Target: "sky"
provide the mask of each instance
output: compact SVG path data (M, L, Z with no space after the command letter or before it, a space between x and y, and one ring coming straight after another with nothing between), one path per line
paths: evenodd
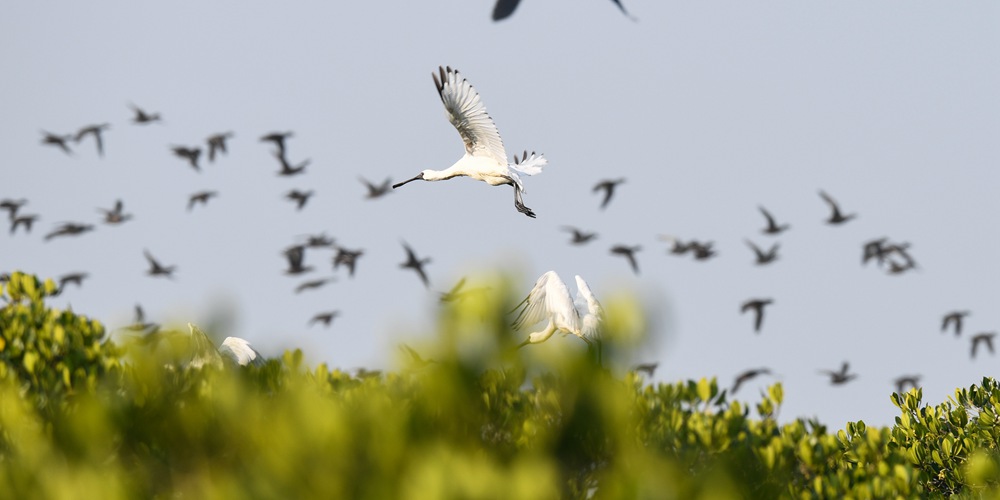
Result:
M392 368L398 345L434 331L438 295L466 274L509 271L526 294L540 274L553 269L569 283L583 275L599 299L626 291L637 294L650 318L650 332L633 362L659 362L655 382L715 376L726 386L743 369L767 366L777 375L753 380L738 395L752 401L773 380L785 384L782 418L815 417L838 428L850 419L889 425L896 411L889 401L896 376L919 373L926 402L935 403L995 372L997 357L986 353L970 361L970 335L1000 329L1000 267L996 266L1000 140L1000 6L991 2L659 2L624 0L633 22L608 0L525 0L509 20L492 22L492 1L436 0L432 2L177 2L141 5L122 1L14 3L0 19L0 111L0 198L29 199L22 212L41 215L32 233L0 231L0 272L18 269L51 277L82 270L91 276L53 301L117 327L131 323L133 304L141 303L151 321L217 325L216 335L239 335L269 357L300 346L308 361L343 368ZM510 155L525 149L543 152L550 162L541 174L525 178L525 204L539 215L533 220L515 212L509 186L493 187L467 179L413 183L373 201L357 178L405 180L425 169L445 169L462 155L462 142L447 120L430 76L441 64L458 69L480 93ZM353 278L329 265L333 251L309 251L305 261L317 270L300 278L284 276L283 248L321 231L348 249L365 249ZM898 276L861 263L861 244L878 236L909 244L918 268ZM169 151L172 145L203 145L207 135L233 131L228 153L197 173ZM72 156L40 143L42 130L67 134L94 123L109 123L102 159L88 139L73 147ZM291 162L311 161L303 176L279 177L270 146L257 140L271 131L294 131L287 148ZM669 255L662 234L714 242L719 256L705 262ZM430 291L409 271L397 267L405 259L402 240L429 258ZM744 299L772 297L759 335L739 309ZM823 223L830 211L817 194L822 188L857 218L837 228ZM758 267L743 240L781 244L778 262ZM941 315L956 309L972 311L961 337L940 333ZM135 218L117 228L101 224L98 208L109 208L119 198ZM96 229L77 238L42 238L63 220L95 224ZM174 280L147 277L143 248L178 269ZM615 244L640 245L638 276L608 250ZM591 187L607 178L626 178L605 210ZM762 235L761 204L792 229L777 237ZM819 370L835 370L846 360L858 379L833 387ZM164 116L161 124L132 125L129 102ZM300 213L282 196L293 187L317 193ZM600 234L586 246L571 246L565 224ZM187 196L206 189L220 192L207 206L187 210ZM305 279L335 277L325 288L296 294L293 289ZM341 310L330 328L306 325L314 313ZM540 350L564 348L572 339L554 338Z

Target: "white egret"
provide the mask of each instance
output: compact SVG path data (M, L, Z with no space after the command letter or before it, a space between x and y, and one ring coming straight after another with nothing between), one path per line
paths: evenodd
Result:
M249 342L244 339L236 337L227 337L222 343L220 347L216 350L208 336L199 328L192 323L188 323L191 335L191 340L193 344L193 354L188 366L198 368L209 365L220 368L224 362L231 362L241 366L252 364L256 366L262 366L264 362L263 356L251 346Z
M587 283L578 275L576 276L577 290L576 302L571 298L568 288L553 270L542 275L524 300L515 309L521 308L513 324L514 328L519 329L547 320L546 328L529 334L527 339L517 347L544 342L557 332L576 335L593 347L596 342L598 351L598 358L600 362L600 352L601 330L604 315L603 309L591 291ZM586 313L581 316L582 308L586 308Z
M446 170L424 170L413 178L393 185L394 189L416 180L434 181L445 180L459 176L465 176L486 182L492 186L509 185L514 186L515 206L519 212L534 218L534 212L524 205L522 197L524 189L518 173L533 175L540 172L547 161L542 155L525 151L520 159L515 154L513 163L508 163L507 156L498 131L492 119L488 114L477 92L457 71L449 67L439 67L440 79L438 74L432 74L437 90L446 110L449 120L457 130L464 141L466 151L463 157Z

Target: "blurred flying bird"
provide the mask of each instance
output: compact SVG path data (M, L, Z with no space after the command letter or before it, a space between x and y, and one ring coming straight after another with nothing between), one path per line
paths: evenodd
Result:
M543 274L529 293L513 310L520 310L513 323L514 329L518 330L547 320L545 328L532 333L517 347L544 342L556 332L576 335L591 346L597 345L600 357L600 344L603 319L603 309L592 293L587 283L579 275L575 277L577 284L577 295L575 303L571 297L568 288L553 270ZM580 309L586 307L586 313L581 315Z
M58 289L57 294L60 294L68 284L73 284L78 287L82 287L83 280L87 278L89 274L85 272L76 272L74 273L70 273L63 275L58 278Z
M202 151L200 147L170 146L174 154L179 157L187 160L193 169L200 172L200 167L197 163Z
M827 375L830 377L830 381L832 385L842 385L857 377L857 374L849 374L849 363L845 361L842 365L840 371L821 370L819 373Z
M227 154L226 141L234 135L232 132L224 132L211 135L207 138L208 154L208 158L209 162L214 162L217 153Z
M123 210L123 203L121 199L117 199L113 209L106 209L98 208L98 210L104 214L104 223L111 225L115 225L120 224L132 218L132 214L126 214Z
M286 150L286 140L293 136L293 132L290 131L286 132L272 132L265 135L260 138L260 142L272 142L276 147L276 155L279 157L284 157Z
M866 265L870 260L875 259L878 265L883 265L885 258L885 253L884 246L888 241L887 237L876 238L863 244L863 249L862 264Z
M274 155L279 161L282 168L277 174L281 176L290 176L299 174L304 172L305 168L310 164L311 160L307 159L297 165L291 165L283 154L276 153Z
M129 106L135 114L132 121L136 124L146 124L162 120L159 113L148 113L137 106L130 103Z
M66 154L72 154L67 142L72 139L72 135L59 135L44 131L42 131L43 136L42 143L44 145L50 145L58 147Z
M310 266L303 266L304 257L305 257L305 245L295 245L285 250L284 254L288 262L288 268L285 272L285 274L292 275L296 275L311 271L313 268Z
M319 248L328 247L332 246L336 241L332 238L328 237L325 233L319 233L321 234L307 235L305 246L313 248Z
M521 0L497 0L492 13L492 21L499 21L507 18L514 12ZM636 18L627 12L620 0L611 0L621 11L626 17L635 22Z
M292 201L296 203L297 210L302 210L308 201L310 197L314 194L314 190L302 191L295 189L293 189L286 193L285 198Z
M842 214L838 205L835 200L822 190L820 190L819 194L822 198L831 207L831 216L825 221L829 224L834 225L838 225L848 221L856 217L855 213L844 215Z
M136 331L149 331L149 333L153 333L159 330L160 326L158 323L145 321L145 315L143 309L140 304L136 304L134 308L134 322L125 329Z
M602 210L606 208L613 196L617 186L625 182L625 178L621 178L617 179L606 179L599 182L593 187L592 191L596 193L602 190L604 191L604 195L600 207Z
M563 230L567 231L572 233L572 238L570 243L576 245L581 245L586 243L597 237L597 234L593 232L584 232L577 228L570 226L563 226Z
M662 234L657 237L661 240L666 241L670 246L669 253L676 255L682 255L694 249L693 243L684 243L679 238L669 235L662 235Z
M735 379L730 393L735 394L742 385L746 382L761 375L770 375L771 371L769 368L763 367L761 368L753 369L749 369L737 375Z
M58 236L75 236L94 229L94 225L68 222L64 222L59 225L51 232L46 235L44 239L47 241Z
M649 377L653 377L656 370L659 364L658 362L652 362L646 363L638 364L632 367L632 371L639 373L645 373Z
M99 156L103 157L103 148L102 131L110 129L110 124L103 124L90 125L80 128L74 138L74 142L78 143L88 135L92 135L94 138Z
M307 290L316 289L328 283L334 282L336 278L322 278L320 279L312 280L304 282L297 286L295 290L296 293L300 293Z
M475 295L482 295L490 289L489 287L479 287L468 289L464 288L467 280L463 276L448 292L440 293L440 303L453 302L458 302Z
M486 182L492 186L511 185L514 189L514 203L517 210L529 217L535 218L534 212L523 204L522 194L524 190L519 173L530 175L538 174L547 161L543 156L525 152L520 160L515 154L513 163L508 163L507 155L496 127L475 89L457 71L450 68L439 67L440 80L438 74L431 74L450 121L459 133L465 145L465 155L446 170L424 170L413 178L393 185L394 189L416 180L434 181L445 180L462 175Z
M951 324L954 326L954 333L956 337L961 335L963 325L963 321L965 317L971 314L970 311L953 311L943 316L941 329L942 333L946 332Z
M200 191L190 195L187 207L187 211L191 211L195 205L199 203L203 206L207 206L209 199L219 196L217 191L205 190L207 191Z
M24 199L20 199L16 200L12 199L3 199L0 203L0 209L7 210L9 220L15 219L20 208L27 204L28 200Z
M208 336L192 323L188 323L191 334L192 355L187 367L194 368L201 368L207 365L216 368L222 368L224 364L243 366L249 365L262 366L265 362L262 355L252 347L250 343L244 339L236 337L227 337L216 351Z
M631 268L635 274L639 274L639 271L637 261L635 257L635 253L641 250L641 246L637 246L615 245L610 249L610 253L622 256L628 260Z
M336 311L330 311L319 313L313 316L308 323L308 326L311 326L316 323L323 323L324 326L327 327L331 326L333 319L340 315L340 312L335 310Z
M762 251L759 247L749 240L745 240L746 244L752 249L756 257L756 265L764 265L772 262L778 258L777 252L780 244L774 243L767 252Z
M366 187L368 191L366 198L369 199L373 199L381 197L391 192L391 178L386 178L381 184L375 185L363 177L359 177L359 179Z
M364 253L363 250L351 250L341 247L337 247L337 253L334 257L333 262L333 267L335 271L341 264L347 267L349 271L349 276L353 278L355 271L357 260Z
M424 285L429 288L429 280L423 267L432 260L428 257L419 260L411 247L404 242L402 244L407 254L407 260L399 265L402 268L409 268L414 270L418 275Z
M15 218L11 220L10 230L10 234L14 234L17 228L24 225L26 232L30 233L33 226L33 223L39 219L39 215L35 214L31 214L29 215L22 215Z
M773 217L763 206L759 206L759 211L763 214L767 221L767 226L761 231L765 234L776 235L790 228L789 224L778 225Z
M893 381L896 387L896 392L899 394L904 394L907 390L907 386L913 389L919 388L921 375L905 375L897 378Z
M982 332L984 333L979 333L971 337L971 358L975 359L980 344L984 344L992 355L994 352L994 347L993 340L996 335L996 332Z
M707 242L703 243L695 241L689 243L694 255L695 260L707 260L717 255L717 252L713 249L714 242Z
M164 266L158 262L148 250L144 250L144 255L150 266L146 273L151 276L164 276L172 279L173 277L172 273L176 271L176 266Z
M774 299L751 299L742 303L741 308L741 313L745 313L750 310L753 310L755 314L754 327L755 333L759 333L762 325L764 314L764 307L772 304Z

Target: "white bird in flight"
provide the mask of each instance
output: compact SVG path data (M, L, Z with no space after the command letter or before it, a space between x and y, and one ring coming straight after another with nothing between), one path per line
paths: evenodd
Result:
M547 161L541 154L524 152L520 159L515 154L513 163L508 163L507 156L498 131L492 119L487 113L478 93L457 71L449 67L439 67L439 74L431 74L450 121L462 137L466 151L463 157L446 170L424 170L413 178L393 185L394 189L416 180L434 181L445 180L459 176L466 176L486 182L492 186L509 185L514 186L515 206L519 212L534 218L534 212L524 205L522 197L524 187L518 174L534 175L540 172Z
M222 366L224 362L231 362L241 366L253 365L260 366L264 365L264 357L251 346L249 342L244 339L236 337L227 337L216 351L207 335L195 325L188 323L193 343L193 354L188 366L198 368L206 365L210 365L218 368Z
M542 275L524 300L513 309L521 308L513 324L514 328L519 330L526 326L531 326L544 320L548 320L544 329L529 334L527 339L517 347L544 342L557 332L576 335L592 347L597 343L599 363L600 354L601 328L604 316L602 307L591 291L588 285L579 275L575 276L577 287L576 303L571 297L568 288L553 270ZM587 312L581 316L581 312L585 307Z

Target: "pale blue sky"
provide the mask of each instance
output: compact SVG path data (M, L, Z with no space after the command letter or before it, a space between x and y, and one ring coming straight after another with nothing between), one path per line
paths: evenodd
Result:
M1000 149L1000 7L991 2L658 2L627 0L633 23L607 0L527 0L507 22L491 23L492 2L444 0L433 2L175 2L157 5L116 2L14 3L0 19L1 94L0 144L5 152L0 198L28 198L27 212L43 216L31 235L0 233L0 270L22 269L53 277L79 269L92 273L84 288L57 299L112 325L130 322L132 304L141 302L153 320L208 322L211 311L229 307L236 319L233 331L268 355L303 346L309 360L346 368L391 366L398 342L432 329L436 297L403 269L401 239L434 261L427 267L434 291L445 291L461 276L479 269L507 269L519 274L525 294L539 274L554 268L566 281L582 274L599 298L624 288L640 292L657 325L637 362L659 361L658 381L717 375L725 384L746 367L771 366L787 387L783 417L815 415L837 427L850 418L889 424L894 413L888 398L895 376L919 372L930 403L995 372L995 356L969 361L969 334L1000 329L997 221ZM442 64L458 68L480 93L509 150L543 151L551 162L539 176L526 178L525 203L539 215L535 221L514 212L511 190L465 179L409 185L381 200L367 201L357 177L405 179L426 168L445 169L461 155L461 142L445 116L429 74ZM354 280L330 269L328 252L311 253L308 262L339 281L315 292L291 293L300 280L286 277L281 251L298 236L324 230L348 248L365 248ZM920 270L893 278L860 263L862 241L881 236L910 242ZM65 133L102 121L110 123L104 160L85 142L72 157L39 144L41 129ZM198 175L168 151L171 144L193 145L228 129L235 133L229 153ZM97 208L109 206L120 197L136 219L73 239L41 240L58 221L99 222ZM766 243L758 203L793 226L780 240L781 261L758 269L742 239ZM279 179L269 147L256 139L272 130L295 130L288 152L292 160L312 159L305 176ZM721 256L703 263L666 255L660 233L715 241ZM757 295L775 298L759 336L738 305ZM842 227L828 227L820 188L860 217ZM973 310L962 339L939 333L940 316L951 309ZM145 277L144 247L179 270L174 282ZM605 212L590 187L607 176L628 178ZM846 359L861 377L845 387L830 387L817 370L837 368ZM617 243L642 245L638 278L607 249ZM568 223L601 233L589 246L571 248L559 227ZM164 115L163 125L132 126L128 101ZM281 197L291 187L318 192L301 214ZM186 196L203 188L221 191L208 207L186 212ZM315 311L341 309L331 329L305 326ZM739 392L751 400L767 380L759 380ZM573 339L553 339L553 349Z

